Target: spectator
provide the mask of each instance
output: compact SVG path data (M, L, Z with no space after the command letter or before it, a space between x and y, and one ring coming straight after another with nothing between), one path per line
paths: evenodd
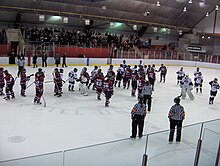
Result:
M57 52L54 58L55 60L56 67L58 67L60 63L60 54L61 53Z
M33 57L33 68L37 67L36 68L38 67L37 60L38 57L36 53L35 53Z
M63 56L62 67L67 67L66 60L66 54L65 52Z
M42 67L45 67L43 66L47 67L47 55L44 51L43 53L42 58Z

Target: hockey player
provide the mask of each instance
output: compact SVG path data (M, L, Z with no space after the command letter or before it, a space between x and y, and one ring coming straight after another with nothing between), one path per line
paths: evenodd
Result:
M117 71L116 80L114 84L116 88L117 84L118 82L118 87L120 87L122 78L123 78L124 73L124 69L122 64L120 64L120 66Z
M61 97L62 96L61 91L62 84L62 80L59 70L58 72L58 68L55 68L54 71L55 72L51 74L53 74L54 85L55 83L54 88L54 96Z
M77 70L78 72L77 68L74 68L74 70L69 72L69 77L68 81L69 79L69 83L68 90L70 91L74 91L75 82L77 78Z
M209 104L213 104L214 99L217 94L217 90L219 89L219 85L218 80L217 78L214 78L214 80L209 82L210 86L211 84L210 96L209 100Z
M129 89L130 85L131 75L132 75L132 71L130 67L132 66L128 65L125 70L125 71L123 79L123 88L125 89L127 85L127 89Z
M195 73L194 71L194 76L197 76L198 75L200 71L199 72L199 67L197 67Z
M105 77L108 77L112 82L114 85L115 77L115 72L113 70L113 65L110 65L110 66L107 73Z
M98 66L94 66L94 68L91 73L90 79L90 83L89 83L88 88L88 90L93 83L93 90L95 90L95 79L94 81L95 75L96 75L98 70Z
M146 81L143 87L142 92L143 102L146 106L146 102L148 107L148 112L152 111L151 110L152 96L151 98L152 92L152 88L149 82L150 81Z
M123 68L125 69L127 67L126 60L123 60Z
M104 76L101 69L98 69L98 71L94 79L95 80L95 84L97 96L98 101L99 100L101 100L101 95L103 88L104 80Z
M59 71L60 72L61 82L61 88L60 86L61 94L63 93L62 89L63 91L63 83L65 83L65 80L64 82L63 77L64 71L61 67ZM67 67L67 66L66 65L66 67Z
M193 100L194 100L194 97L191 91L193 88L193 84L191 80L187 74L181 81L180 83L181 91L182 99L185 99L186 95L186 93L187 93L190 99Z
M137 87L137 82L139 78L139 76L137 72L137 70L135 70L132 72L131 81L132 79L131 84L132 89L131 92L131 96L134 96L135 98L135 95Z
M138 100L141 96L142 98L142 92L145 82L146 81L142 78L141 77L138 81Z
M31 76L33 75L27 76L26 74L26 70L27 69L23 68L20 75L21 78L20 79L21 92L21 96L26 97L25 93L26 89L27 81L29 81Z
M11 74L8 74L10 73L6 70L4 71L5 77L4 77L6 84L6 97L3 98L6 100L10 100L10 95L12 100L13 99L15 98L13 90L14 83L14 79Z
M43 94L43 85L45 76L44 73L41 68L38 68L38 72L36 72L35 77L35 78L36 94L34 99L34 103L39 104L41 104L40 100Z
M84 78L85 76L87 80L86 87L88 85L90 77L88 71L87 73L87 69L88 68L84 67L81 72L80 74L79 81L83 75Z
M0 96L3 96L4 95L3 90L5 84L4 79L4 71L3 73L4 69L2 68L0 68Z
M134 71L138 71L137 65L134 65L133 70L132 68L133 73Z
M149 82L152 87L153 92L154 90L154 86L156 78L155 72L153 68L149 68L147 71L148 79Z
M194 79L195 83L196 92L197 94L200 87L200 93L202 93L202 89L203 77L201 72L198 72L198 75L197 73Z
M140 79L144 79L145 81L146 75L146 74L142 65L141 65L138 70L139 77Z
M160 72L160 81L161 83L163 79L163 83L165 83L165 78L167 73L167 69L165 65L164 67L164 64L161 64L161 66L157 72Z
M113 82L107 77L105 77L105 80L103 86L103 91L105 95L106 99L105 106L108 107L109 107L110 99L112 97L113 93Z
M182 66L179 71L176 72L177 75L178 73L177 78L177 85L178 85L185 75L185 71L184 73L183 68Z
M82 94L84 94L84 96L88 96L88 90L87 86L89 78L89 76L87 72L83 72L85 73L80 77L79 82L80 80L79 87L79 88Z

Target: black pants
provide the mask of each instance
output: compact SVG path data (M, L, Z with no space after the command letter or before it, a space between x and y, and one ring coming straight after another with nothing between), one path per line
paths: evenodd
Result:
M143 96L144 100L143 98L143 103L146 105L147 102L148 110L149 111L151 111L151 106L152 100L150 99L152 99L151 95L145 95Z
M161 73L160 76L160 81L161 83L163 79L163 82L165 82L165 78L166 74L165 73Z
M172 142L173 140L175 129L176 125L177 126L177 130L176 141L179 141L177 142L181 141L181 136L182 124L182 120L176 120L170 119L170 130L169 141Z
M145 116L143 115L134 115L134 117L132 117L132 137L136 137L137 133L137 126L138 128L138 136L141 137L143 135L144 121Z
M18 70L17 77L19 77L22 70L23 70L24 66L18 66Z
M66 62L67 61L63 61L62 66L63 67L67 67Z
M42 67L45 67L43 66L47 67L47 60L42 59Z

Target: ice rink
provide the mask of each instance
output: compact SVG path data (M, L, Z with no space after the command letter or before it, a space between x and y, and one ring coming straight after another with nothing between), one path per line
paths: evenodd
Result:
M96 100L96 91L89 90L89 96L83 96L78 90L78 82L73 93L68 91L68 83L65 83L63 89L63 96L58 98L53 95L54 82L44 84L44 97L47 103L46 109L41 105L34 105L33 101L35 93L35 86L33 85L26 90L26 98L20 96L20 88L19 81L19 77L14 88L15 92L15 99L8 101L0 99L0 161L46 153L90 145L119 139L128 138L131 134L131 122L130 113L132 108L137 101L136 97L131 97L131 89L114 88L114 95L110 101L110 108L105 108L104 103L105 99L103 95L101 101ZM161 83L155 82L155 90L153 93L152 111L147 116L145 120L144 134L151 133L157 131L165 130L169 128L169 122L167 116L168 111L173 104L173 99L180 94L180 88L176 84L176 71L180 69L180 66L169 66L166 83ZM203 93L195 93L195 89L192 91L196 99L192 101L188 97L180 103L185 107L186 117L184 125L193 124L199 122L215 119L220 117L220 94L218 93L213 105L208 105L210 86L208 83L216 77L220 79L219 70L200 68L204 78L203 89ZM43 68L46 76L45 81L52 81L52 72L55 67L51 67ZM193 74L196 67L184 67L184 71L193 79ZM17 66L12 67L5 67L15 78L17 71ZM74 68L72 65L64 69L64 80L68 79L68 72ZM27 67L27 75L37 72L37 68ZM23 140L17 144L10 140L15 136L19 136ZM104 75L108 67L102 67ZM91 65L88 69L89 74L93 68ZM82 68L78 67L78 75ZM116 71L118 67L116 65L113 70ZM33 82L34 78L32 77L29 83ZM159 78L159 73L156 77Z

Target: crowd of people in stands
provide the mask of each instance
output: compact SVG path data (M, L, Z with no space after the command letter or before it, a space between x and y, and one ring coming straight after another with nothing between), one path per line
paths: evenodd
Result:
M22 27L21 30L22 36L23 34L24 39L35 42L53 42L58 45L74 45L92 47L112 47L112 46L126 50L127 49L133 48L133 45L139 46L141 42L140 38L137 36L132 35L128 36L124 36L123 34L103 33L91 31L67 30L63 28L54 28L56 29L44 27L46 28L31 28L31 29L27 27L26 28Z

